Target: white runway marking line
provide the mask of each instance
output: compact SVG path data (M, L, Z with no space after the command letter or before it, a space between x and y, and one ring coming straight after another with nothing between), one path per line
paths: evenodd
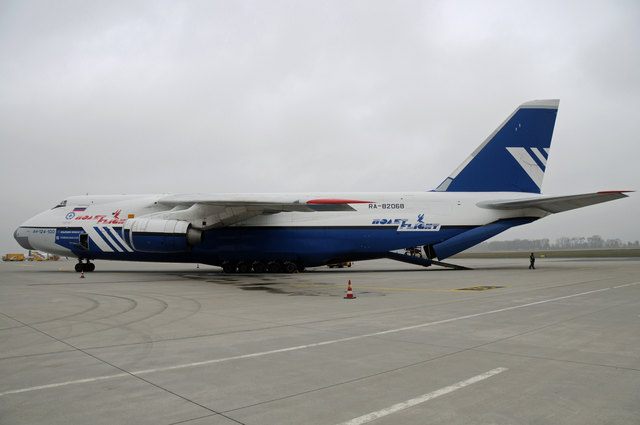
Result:
M633 283L616 287L612 287L595 290L528 303L485 312L456 317L433 322L429 322L410 326L343 338L267 351L223 358L214 359L172 366L133 371L128 374L121 373L85 379L69 381L0 392L0 397L7 395L77 384L89 383L94 381L119 378L128 376L145 374L168 371L213 364L236 360L252 358L268 355L300 350L383 335L432 326L508 311L557 301L601 292L628 286L638 285L640 282Z
M489 378L503 372L509 369L500 367L460 382L423 395L391 406L384 409L361 416L338 425L360 425L368 423L377 419L406 409L431 400L436 398Z
M122 377L131 376L126 373L119 373L121 374L108 375L91 378L63 382L20 389L16 390L12 390L0 393L0 397L1 396L12 394L16 394L20 393L53 388L76 384L89 383L104 380L117 378Z

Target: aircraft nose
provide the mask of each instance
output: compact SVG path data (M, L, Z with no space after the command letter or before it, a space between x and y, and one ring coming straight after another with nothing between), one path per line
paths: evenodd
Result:
M33 250L34 249L29 242L28 236L26 231L27 230L22 227L18 227L14 232L14 238L18 243L21 246L25 249L29 250Z

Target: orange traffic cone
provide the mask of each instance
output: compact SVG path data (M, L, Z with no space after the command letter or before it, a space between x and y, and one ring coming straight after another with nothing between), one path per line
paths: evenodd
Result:
M80 278L85 278L84 273L84 269L83 271L82 269Z
M346 296L345 295L344 299L353 299L357 298L353 295L353 292L351 286L351 281L349 280L348 282L348 286Z

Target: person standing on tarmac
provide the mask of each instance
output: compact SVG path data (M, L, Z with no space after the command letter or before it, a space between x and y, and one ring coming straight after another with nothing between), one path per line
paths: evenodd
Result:
M535 265L534 267L535 261L535 257L533 251L530 255L529 260L530 258L530 264L529 269L535 269Z

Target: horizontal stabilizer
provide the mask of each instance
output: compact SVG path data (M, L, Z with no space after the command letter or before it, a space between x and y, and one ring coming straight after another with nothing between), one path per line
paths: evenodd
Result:
M586 194L552 197L540 197L511 200L484 201L477 204L480 207L489 209L504 210L509 210L529 208L536 208L552 214L579 208L623 198L628 197L628 195L624 194L631 191L606 191Z

